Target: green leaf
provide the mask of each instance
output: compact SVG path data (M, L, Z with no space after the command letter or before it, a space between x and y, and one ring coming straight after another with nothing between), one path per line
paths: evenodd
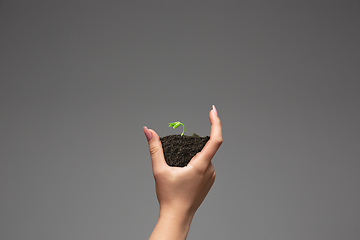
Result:
M173 127L174 129L178 127L178 125L179 127L181 123L179 122L172 122L174 123L169 123L169 127Z
M183 127L183 131L181 135L182 136L183 136L185 129L184 124L183 124L180 122L171 122L173 123L168 123L169 125L169 127L173 127L173 129L174 129L180 126L181 124Z

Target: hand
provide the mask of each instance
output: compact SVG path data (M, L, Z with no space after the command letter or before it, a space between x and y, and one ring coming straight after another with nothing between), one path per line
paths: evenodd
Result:
M210 112L209 117L211 124L211 130L210 139L201 152L191 159L187 166L181 168L168 166L164 158L162 147L159 137L155 131L144 128L144 132L148 140L149 148L152 161L152 167L155 180L156 192L160 207L160 215L158 225L162 217L163 218L174 220L180 224L182 231L186 231L186 235L192 219L196 211L203 201L215 181L215 172L211 160L222 143L222 136L221 123L214 106ZM164 237L164 232L158 235ZM174 234L170 237L175 240ZM153 234L156 232L156 227ZM173 231L175 229L169 229Z

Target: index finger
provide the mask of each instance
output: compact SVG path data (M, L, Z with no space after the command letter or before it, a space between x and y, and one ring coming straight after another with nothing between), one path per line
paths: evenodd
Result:
M202 150L198 155L193 158L194 161L193 161L192 165L201 165L205 167L207 167L210 163L215 154L219 148L223 141L222 132L221 122L217 114L215 106L212 107L214 108L210 111L209 116L210 121L211 125L211 132L209 141L206 144Z

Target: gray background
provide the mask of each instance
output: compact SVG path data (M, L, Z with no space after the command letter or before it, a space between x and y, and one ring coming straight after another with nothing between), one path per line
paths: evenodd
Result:
M359 2L255 2L251 3L227 2L138 2L25 2L1 1L0 6L0 157L0 240L125 239L147 239L157 220L158 209L147 144L141 128L145 125L155 130L162 136L181 133L166 126L168 122L180 121L186 124L186 134L208 135L210 131L208 116L212 104L216 104L223 126L224 143L213 160L217 175L215 184L195 216L188 239L254 239L258 240L299 239L360 239L360 173L359 83L360 69Z

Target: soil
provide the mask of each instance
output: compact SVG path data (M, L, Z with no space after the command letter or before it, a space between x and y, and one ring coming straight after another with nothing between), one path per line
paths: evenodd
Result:
M178 167L182 167L186 166L195 155L202 150L205 145L210 138L209 136L203 137L193 134L193 136L170 135L160 138L162 145L166 162L170 166Z

